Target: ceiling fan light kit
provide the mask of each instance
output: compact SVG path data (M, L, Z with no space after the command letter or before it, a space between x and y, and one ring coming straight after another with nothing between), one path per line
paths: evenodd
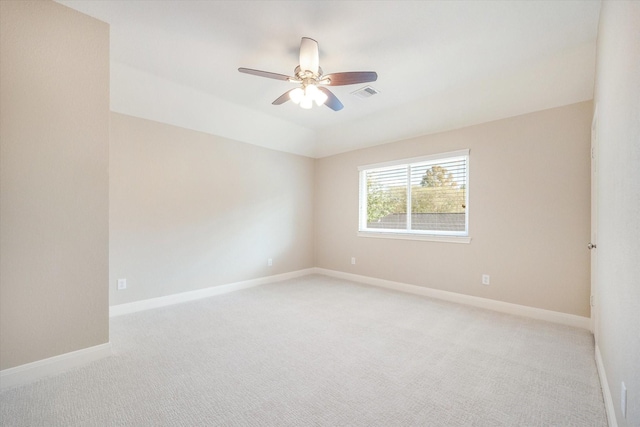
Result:
M311 109L314 102L319 106L323 104L335 111L341 110L344 106L338 99L326 86L349 85L377 81L377 72L344 72L325 75L319 65L318 43L309 37L303 37L301 41L299 57L300 64L294 70L294 77L264 71L245 68L238 68L240 72L278 80L282 80L300 84L301 86L288 91L273 102L274 105L280 105L289 100L297 104L304 109Z
M314 101L318 106L323 105L327 101L328 97L324 92L320 91L315 84L309 84L302 87L296 88L288 92L290 98L294 103L299 104L302 108L307 109L311 109Z

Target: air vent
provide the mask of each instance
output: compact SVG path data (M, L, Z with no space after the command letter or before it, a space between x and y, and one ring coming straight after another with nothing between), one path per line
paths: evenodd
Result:
M379 93L379 91L370 86L366 86L364 87L359 89L351 93L353 95L359 98L365 99L375 95Z

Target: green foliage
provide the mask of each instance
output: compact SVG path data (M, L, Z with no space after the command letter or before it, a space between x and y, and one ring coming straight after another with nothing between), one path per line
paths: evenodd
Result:
M449 173L446 168L436 165L427 170L421 181L420 186L412 186L412 213L460 213L464 212L465 206L466 192L464 186L459 186L450 172Z
M457 184L454 179L452 174L448 172L446 168L436 165L427 170L425 174L422 179L421 184L422 187L457 187Z
M367 178L367 222L374 222L392 213L406 212L406 189L402 187L394 187L385 189L373 179Z
M465 190L460 188L432 187L412 186L412 213L462 213L465 211L464 207L466 197Z

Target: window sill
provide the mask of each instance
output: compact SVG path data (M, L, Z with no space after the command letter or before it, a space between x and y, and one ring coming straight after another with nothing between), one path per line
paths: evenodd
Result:
M471 242L471 237L467 236L457 236L439 235L419 234L405 233L383 232L378 232L358 231L357 234L358 237L390 239L411 240L417 240L450 243L460 243L467 244Z

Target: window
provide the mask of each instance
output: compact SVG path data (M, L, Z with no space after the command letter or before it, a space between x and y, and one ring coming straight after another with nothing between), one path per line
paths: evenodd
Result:
M468 191L469 149L441 154L359 167L360 175L360 214L359 235L366 237L384 237L469 242L468 233Z

